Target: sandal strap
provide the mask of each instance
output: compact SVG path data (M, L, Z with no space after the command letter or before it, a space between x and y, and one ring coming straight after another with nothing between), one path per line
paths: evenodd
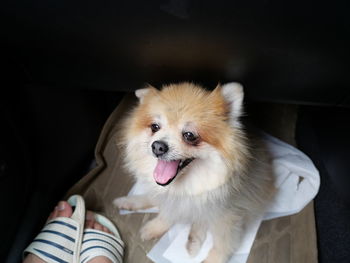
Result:
M58 217L48 221L36 238L33 241L24 251L24 256L29 253L34 254L46 262L51 263L78 263L80 259L79 258L82 239L82 233L84 218L79 218L78 215L85 207L83 199L79 196L76 196L72 199L67 200L72 206L76 206L74 219L65 217Z
M81 263L85 263L89 260L98 256L104 256L110 259L114 263L122 263L123 261L124 247L124 243L119 239L105 232L93 229L86 229L84 232L83 242L82 243L82 247L80 255Z
M99 230L93 229L86 229L84 230L82 246L80 255L81 263L85 263L90 260L96 257L101 256L107 257L109 259L114 263L123 263L124 247L124 243L121 239L119 233L117 229L112 222L105 217L101 215L95 214L95 220L101 224L109 229L113 234L110 234Z

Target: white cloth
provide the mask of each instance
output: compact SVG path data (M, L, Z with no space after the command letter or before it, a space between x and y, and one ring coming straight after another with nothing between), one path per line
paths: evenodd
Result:
M246 225L243 237L239 248L232 256L229 263L246 263L257 232L262 221L265 220L297 213L300 211L314 198L318 191L320 183L319 173L310 159L303 153L294 147L279 140L269 135L264 134L263 138L273 157L273 165L274 173L276 177L275 184L277 191L276 195L269 205L265 213L261 218L257 218ZM207 232L207 237L200 251L196 257L190 258L185 247L190 229L190 225L177 224L170 229L155 245L147 255L151 260L157 263L201 263L206 257L213 244L211 233ZM128 195L142 194L143 190L142 185L135 184ZM157 208L151 209L137 212L157 212ZM129 211L121 211L121 214L130 213Z

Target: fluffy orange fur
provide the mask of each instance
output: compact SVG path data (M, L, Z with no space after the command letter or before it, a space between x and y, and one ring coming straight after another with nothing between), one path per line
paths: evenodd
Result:
M199 86L192 83L182 83L180 84L173 84L165 86L160 90L147 86L150 90L143 99L143 103L138 105L131 114L131 118L128 121L127 127L129 136L133 136L145 129L149 128L152 123L154 115L160 112L165 114L170 126L177 127L179 123L184 122L194 123L199 136L202 143L205 142L211 145L220 151L225 158L228 165L235 169L239 170L245 166L245 162L249 156L248 151L245 151L246 147L246 139L240 129L235 129L227 124L229 117L229 105L225 100L220 90L222 86L218 85L213 91L206 90ZM201 146L200 142L197 147Z

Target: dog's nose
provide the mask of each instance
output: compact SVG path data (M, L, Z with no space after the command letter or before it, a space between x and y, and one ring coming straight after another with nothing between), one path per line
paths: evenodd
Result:
M168 146L165 142L161 141L154 141L152 144L152 150L153 152L156 156L157 157L164 155L167 151L168 153Z

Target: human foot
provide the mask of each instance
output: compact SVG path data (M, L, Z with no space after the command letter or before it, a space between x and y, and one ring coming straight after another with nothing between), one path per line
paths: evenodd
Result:
M54 219L58 217L71 217L73 212L73 210L71 206L65 201L60 201L53 211L49 214L48 221ZM110 230L104 226L98 223L95 219L94 213L90 211L87 211L86 216L85 225L85 229L93 229L102 231L107 233L112 234ZM28 254L25 258L23 262L24 263L46 263L45 261L35 255L31 254ZM87 262L90 263L111 263L113 262L109 259L105 257L101 256L94 258Z

